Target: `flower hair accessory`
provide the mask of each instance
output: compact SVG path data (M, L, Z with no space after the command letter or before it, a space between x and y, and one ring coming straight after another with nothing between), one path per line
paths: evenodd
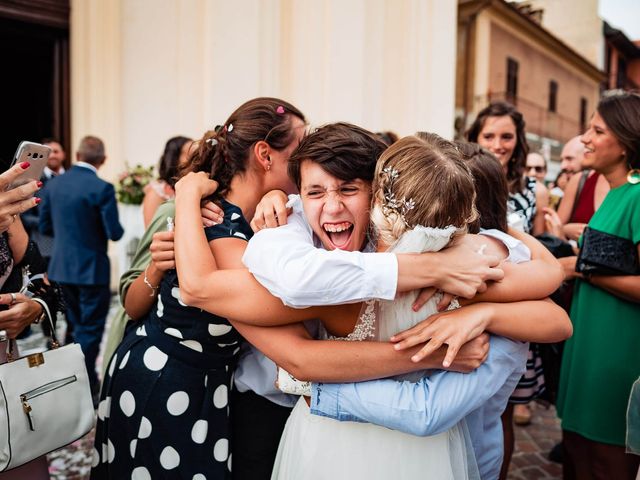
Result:
M213 147L217 145L218 144L218 140L214 138L210 138L206 140L206 143L210 144L211 147Z
M285 114L285 110L283 106L281 105L276 108L276 113L280 115L281 115Z
M383 190L384 194L384 200L382 206L382 211L385 216L389 216L392 212L400 217L407 227L411 227L406 220L405 216L407 212L415 208L415 203L413 199L405 199L407 198L398 199L393 191L393 186L399 175L399 172L391 167L385 167L382 171L381 176L386 178L385 186Z

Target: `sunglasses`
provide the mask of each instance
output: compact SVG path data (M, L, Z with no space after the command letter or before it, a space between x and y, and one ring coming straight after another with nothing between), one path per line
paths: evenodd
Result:
M544 166L528 166L526 167L527 171L533 170L538 173L541 173L547 170L545 168Z

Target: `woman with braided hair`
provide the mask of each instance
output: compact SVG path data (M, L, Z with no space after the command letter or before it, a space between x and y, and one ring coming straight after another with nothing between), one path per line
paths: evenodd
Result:
M129 287L124 302L128 315L137 322L126 334L107 367L99 405L92 474L92 478L188 478L231 479L229 445L231 428L228 394L239 353L241 337L226 319L186 305L181 298L179 281L173 260L156 258ZM258 202L266 192L275 189L287 191L292 188L286 169L288 158L304 134L305 116L291 104L275 98L256 98L240 106L219 129L206 132L182 173L189 171L204 172L219 185L213 198L223 210L224 221L204 229L211 248L221 265L235 260L252 234L246 218L251 218ZM163 232L164 236L172 237L172 232Z

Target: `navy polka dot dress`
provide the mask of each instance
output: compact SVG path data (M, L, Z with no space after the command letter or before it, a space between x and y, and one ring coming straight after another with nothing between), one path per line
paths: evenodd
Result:
M229 395L241 337L225 319L186 305L181 300L176 270L166 273L161 285L157 301L146 319L129 330L110 361L101 391L91 477L95 479L130 479L137 480L175 478L199 480L231 479L230 429L229 422ZM224 223L205 229L208 240L233 237L248 240L253 233L238 207L223 200Z

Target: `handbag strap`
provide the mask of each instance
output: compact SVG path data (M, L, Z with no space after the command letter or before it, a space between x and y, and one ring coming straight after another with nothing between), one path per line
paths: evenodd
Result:
M45 314L51 330L51 334L50 336L52 341L51 345L51 349L57 349L60 345L57 339L54 326L49 308L47 304L43 299L36 297L30 299L41 305ZM15 341L7 338L7 343L6 356L7 362L11 362L15 360L14 355L14 347Z
M50 335L52 342L52 348L58 348L60 344L56 336L55 327L52 318L50 310L46 302L42 298L34 297L30 300L32 300L38 303L42 306L44 312L50 328Z

